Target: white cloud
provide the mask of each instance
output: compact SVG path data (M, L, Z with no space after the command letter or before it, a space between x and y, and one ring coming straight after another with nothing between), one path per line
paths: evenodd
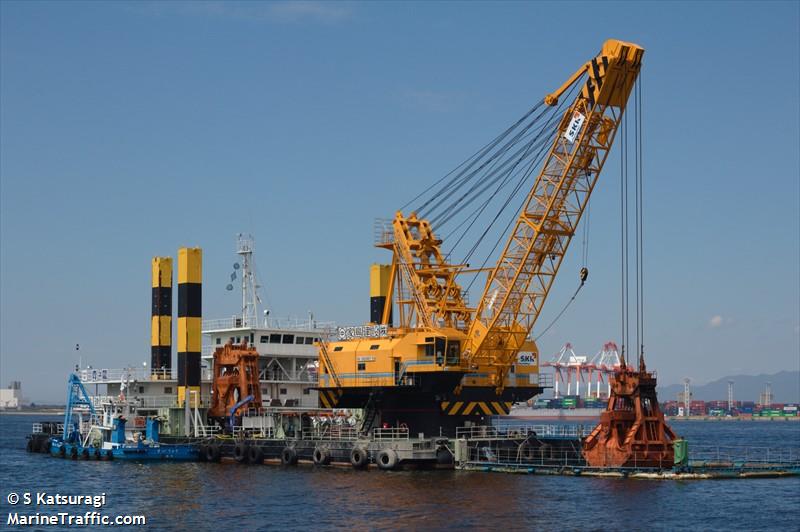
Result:
M720 327L724 322L725 320L722 316L718 315L714 315L709 321L709 327L714 328Z
M269 7L273 17L289 21L295 21L303 19L310 19L322 22L337 22L351 16L351 8L349 4L334 2L325 2L310 0L296 0L294 1L278 2L270 3Z
M307 21L325 23L337 23L352 16L352 4L348 2L330 2L311 0L277 1L273 2L243 2L210 0L201 2L143 2L130 5L126 4L126 8L153 16L161 16L172 14L255 21L288 22L300 22Z

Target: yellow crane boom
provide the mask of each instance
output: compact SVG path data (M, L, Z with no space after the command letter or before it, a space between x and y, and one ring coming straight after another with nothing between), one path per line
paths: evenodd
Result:
M487 276L486 284L468 332L463 359L473 367L490 367L490 379L499 391L503 389L511 364L534 326L613 143L631 91L638 76L644 49L636 45L616 40L607 40L599 55L586 63L557 90L545 98L546 105L556 105L560 96L575 83L585 78L584 86L561 120L556 137L521 211L498 262Z

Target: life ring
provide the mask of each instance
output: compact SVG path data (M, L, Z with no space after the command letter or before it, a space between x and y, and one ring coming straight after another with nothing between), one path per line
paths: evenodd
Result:
M249 446L248 453L248 458L250 463L257 464L262 464L264 457L263 451L259 445L254 444Z
M281 463L284 465L296 465L298 461L297 453L292 447L287 447L282 450L281 456Z
M207 462L219 462L221 457L221 453L219 447L219 446L212 444L207 445L205 454Z
M396 451L392 449L382 449L377 456L377 464L380 469L385 470L391 470L396 468L398 463L398 457Z
M321 447L316 447L313 453L313 458L314 464L320 466L329 465L331 461L331 457L329 452L327 448Z
M367 466L369 459L367 449L356 447L351 450L350 459L351 463L354 468L361 469Z
M244 464L248 463L248 445L244 442L237 442L234 447L233 452L234 459L237 463Z

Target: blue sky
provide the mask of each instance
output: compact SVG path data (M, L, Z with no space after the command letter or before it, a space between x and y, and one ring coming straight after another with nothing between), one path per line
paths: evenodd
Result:
M307 315L352 325L368 318L368 264L388 258L372 246L372 219L386 217L502 130L563 81L609 37L632 41L646 47L643 76L646 228L646 350L664 385L688 376L699 382L734 373L759 373L800 368L800 222L798 2L709 3L317 3L131 3L7 2L0 4L0 383L21 378L25 395L36 400L61 400L67 371L75 364L74 345L80 342L84 361L99 367L120 367L149 360L150 260L153 255L174 255L181 245L204 247L204 315L209 318L229 316L238 308L237 296L224 290L234 257L234 235L243 231L255 234L259 268L273 315ZM595 353L606 340L619 340L618 165L614 152L592 200L590 281L565 316L539 342L544 358L570 340L579 352ZM575 289L581 249L575 241L538 325L549 323Z

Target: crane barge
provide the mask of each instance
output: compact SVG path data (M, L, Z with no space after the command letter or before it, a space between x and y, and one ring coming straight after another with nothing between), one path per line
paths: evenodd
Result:
M442 248L443 241L435 232L433 223L418 213L397 211L392 221L378 225L376 246L391 252L391 264L371 267L371 322L369 326L339 329L338 339L319 344L319 393L320 407L361 408L365 413L362 431L366 433L374 427L406 427L411 433L453 435L458 427L478 422L482 416L507 414L513 402L527 400L543 391L543 383L538 380L538 347L530 336L613 144L632 89L639 74L644 50L638 45L617 40L606 40L601 50L540 103L559 112L542 133L550 145L494 267L470 270L469 264L453 264ZM486 275L484 287L476 305L471 307L460 279L471 272ZM561 99L574 93L575 97L558 107ZM581 281L585 281L588 271L582 270ZM399 324L393 326L395 308Z

